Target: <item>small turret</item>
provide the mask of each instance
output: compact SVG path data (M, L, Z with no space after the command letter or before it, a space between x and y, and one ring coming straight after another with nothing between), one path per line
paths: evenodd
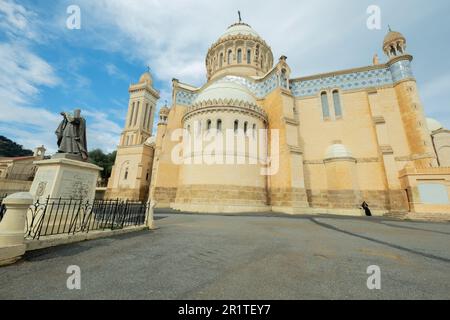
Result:
M406 54L406 39L400 32L392 31L390 27L389 26L389 31L385 38L384 39L383 46L383 50L389 59L392 59L396 57L401 56Z
M165 105L165 106L162 107L159 113L159 124L161 124L166 125L167 123L168 118L170 110L167 106L167 101Z

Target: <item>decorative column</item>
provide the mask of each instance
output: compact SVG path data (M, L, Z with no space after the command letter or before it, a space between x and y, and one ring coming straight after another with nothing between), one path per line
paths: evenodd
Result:
M327 151L324 161L327 176L328 192L328 197L330 212L336 212L354 215L360 215L359 205L362 201L358 182L356 166L356 160L351 153L340 141L336 141L336 143L330 146Z
M0 224L0 266L12 264L19 260L26 251L26 246L24 242L24 233L26 221L26 216L28 208L33 204L33 196L29 193L16 193L3 200L3 203L6 207L6 213Z

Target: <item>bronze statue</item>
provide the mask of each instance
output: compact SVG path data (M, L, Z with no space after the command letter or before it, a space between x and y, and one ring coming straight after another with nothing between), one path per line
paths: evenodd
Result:
M87 145L86 134L86 123L85 119L81 115L81 110L75 109L73 114L66 112L61 112L63 119L55 132L57 136L58 153L64 153L73 155L80 156L83 161L87 161L88 159Z

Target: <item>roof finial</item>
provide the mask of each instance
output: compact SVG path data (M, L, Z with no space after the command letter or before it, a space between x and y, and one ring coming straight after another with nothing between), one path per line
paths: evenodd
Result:
M152 73L150 72L151 70L151 69L149 65L147 65L147 71L148 73Z
M388 26L389 32L392 32L391 26L389 24Z
M240 24L242 21L241 17L241 13L242 12L238 11L239 21Z

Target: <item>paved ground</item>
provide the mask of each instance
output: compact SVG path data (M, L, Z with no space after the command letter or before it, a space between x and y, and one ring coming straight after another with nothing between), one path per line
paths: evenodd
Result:
M379 219L326 217L210 216L157 214L159 230L152 232L143 232L45 250L28 255L24 262L0 269L0 299L53 299L325 299L450 299L450 224L402 222ZM81 269L82 287L81 291L70 291L66 287L68 265L78 265ZM370 264L381 267L381 290L371 291L367 289L367 268Z

